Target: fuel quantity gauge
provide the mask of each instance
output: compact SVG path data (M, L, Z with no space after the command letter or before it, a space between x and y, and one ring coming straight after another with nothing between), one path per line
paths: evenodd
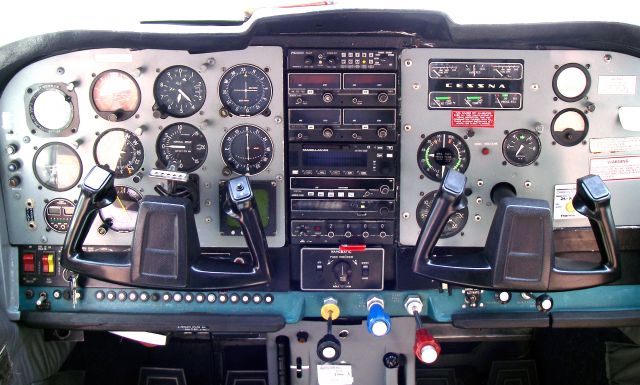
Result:
M513 131L507 135L503 142L502 148L505 159L511 164L515 166L521 167L529 165L535 162L539 157L541 150L541 143L537 135L531 131L524 129L519 129Z

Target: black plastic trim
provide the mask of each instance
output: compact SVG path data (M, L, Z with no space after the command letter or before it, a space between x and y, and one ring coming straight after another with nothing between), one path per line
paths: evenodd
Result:
M552 328L604 328L634 326L640 326L640 310L623 310L619 311L585 311L555 312L551 313Z
M498 328L502 329L523 328L547 328L551 326L548 314L538 313L528 313L522 312L520 313L485 313L463 314L454 314L452 317L452 324L456 327L466 329L493 329Z
M22 311L20 321L27 326L41 328L57 328L79 330L110 331L110 330L127 331L170 332L201 332L224 333L267 333L276 332L285 327L285 319L279 315L220 315L197 313L171 314L99 313L45 312Z

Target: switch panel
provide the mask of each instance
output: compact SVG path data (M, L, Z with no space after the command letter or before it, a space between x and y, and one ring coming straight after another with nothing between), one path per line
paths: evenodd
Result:
M301 253L301 286L302 290L316 291L321 290L382 290L384 273L384 248L363 248L348 249L338 248L302 248Z

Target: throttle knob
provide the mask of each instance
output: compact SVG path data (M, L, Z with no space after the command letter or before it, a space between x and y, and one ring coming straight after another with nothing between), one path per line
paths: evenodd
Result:
M431 364L435 362L439 356L441 350L441 346L429 332L425 328L421 328L416 330L414 349L414 353L419 360L427 364Z

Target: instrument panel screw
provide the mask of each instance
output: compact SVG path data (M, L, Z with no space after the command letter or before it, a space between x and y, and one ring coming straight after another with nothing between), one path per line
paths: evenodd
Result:
M482 187L484 185L484 181L480 179L477 181L477 186L480 187Z
M412 87L413 87L414 90L418 90L420 88L420 84L418 83L414 83Z
M410 214L407 212L403 212L402 216L403 220L404 218L405 220L410 218Z
M411 67L413 63L411 59L406 59L404 62L405 66L407 67Z
M525 181L524 183L524 187L526 188L530 188L532 186L532 182L530 181Z
M531 83L531 89L534 91L538 91L539 89L539 85L537 83L533 83L532 85Z
M65 71L66 70L62 67L58 67L56 71L58 75L64 75Z
M212 205L212 201L210 199L206 199L204 203L206 207L211 207Z
M477 214L474 216L474 220L477 222L481 221L482 218L481 217L479 214Z
M604 59L605 63L607 63L611 62L612 58L612 55L608 54L606 54L605 56L604 54L603 61Z
M277 174L279 175L275 175L277 176L275 177L278 182L284 181L282 180L284 179L283 176L281 174Z
M277 116L274 119L275 123L278 124L282 123L283 119L281 118L283 117Z
M212 223L212 218L210 217L206 217L205 220L206 223Z
M48 238L46 236L42 236L40 240L42 244L43 243L48 243Z
M410 124L405 124L404 126L404 130L407 132L411 131L412 127Z
M204 185L205 188L207 189L211 188L211 183L209 182L205 182Z
M23 136L23 142L26 143L30 143L31 140L29 136L25 136L24 138Z

